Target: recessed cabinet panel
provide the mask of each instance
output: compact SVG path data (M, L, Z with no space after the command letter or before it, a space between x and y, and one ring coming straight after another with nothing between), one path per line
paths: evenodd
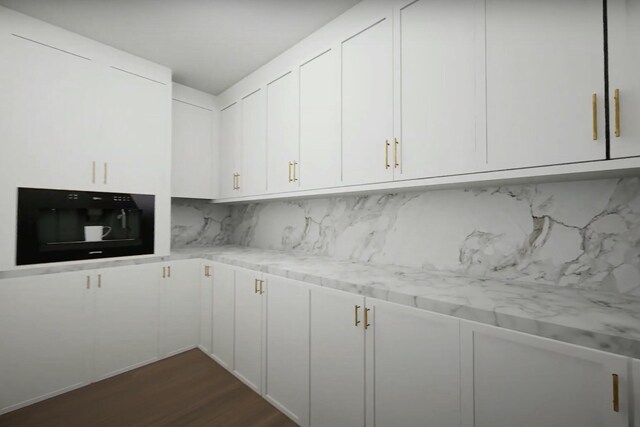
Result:
M536 2L525 0L486 0L487 120L488 165L490 169L505 169L605 159L605 154L603 24L603 5L601 0L571 0Z
M335 49L331 49L308 61L300 66L300 184L303 189L312 189L332 187L340 185L341 181L340 72L340 61L339 52Z
M628 377L628 358L505 330L463 321L463 393L468 393L464 400L464 427L565 427L625 427L629 424ZM614 405L616 387L618 391L618 406Z
M392 181L396 163L394 158L393 125L393 65L392 42L392 24L390 18L385 18L370 27L353 36L342 43L342 140L343 180L346 185Z
M371 310L368 318L371 324L367 331L367 384L371 405L367 405L372 415L367 424L371 426L413 426L422 425L444 427L460 427L460 346L459 319L430 313L422 310L376 300L367 299L367 308Z
M640 67L640 2L636 0L607 0L608 14L609 59L610 119L611 157L616 158L640 155L640 122L638 118L640 114L640 78L638 74Z
M299 185L299 149L298 126L299 120L298 74L290 72L267 85L267 116L268 174L268 192L283 192L297 189Z
M221 197L229 197L238 196L240 192L237 188L242 188L237 185L238 180L237 175L242 173L241 167L242 149L242 132L241 109L240 104L236 103L221 111L221 117L220 144L219 148L220 154L219 162L220 178L220 193Z
M234 270L231 267L220 264L214 264L213 269L213 300L212 317L213 321L212 340L212 354L217 361L224 367L229 370L233 370L234 346L234 324L235 302Z
M477 140L476 125L486 120L482 111L478 111L477 96L483 93L484 87L476 88L477 69L479 60L483 57L476 41L484 37L483 28L478 28L477 15L484 12L477 0L450 1L444 0L419 0L399 9L400 43L401 128L399 133L401 158L400 164L401 174L396 173L396 178L409 179L438 176L477 171L484 161L484 139Z
M267 187L266 158L266 99L265 90L261 89L242 99L241 103L242 109L242 171L239 182L240 192L245 195L265 194Z
M79 273L60 274L0 280L0 414L88 383L90 379L90 367L92 350L91 329L92 291L87 288L87 275Z
M311 336L310 357L310 425L314 427L323 427L342 426L346 427L365 426L364 381L364 337L363 316L364 298L358 295L314 287L311 291L311 318L310 332Z

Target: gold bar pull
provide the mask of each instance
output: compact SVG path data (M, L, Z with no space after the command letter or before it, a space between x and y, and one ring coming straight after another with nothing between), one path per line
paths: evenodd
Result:
M592 136L593 140L598 140L598 136L597 115L597 95L595 92L592 96Z
M621 134L620 113L620 93L619 89L615 89L614 92L614 109L615 117L614 115L615 131L615 136L620 138Z
M389 144L388 140L385 140L385 169L386 169L390 168L389 159L389 148L390 144Z
M237 184L236 189L239 190L240 188L239 177L240 179L240 175L238 172L237 177Z
M205 271L204 273L205 277L210 277L210 266L206 265L208 266L205 266Z
M289 183L293 182L292 175L292 168L293 164L290 160L288 163L288 181Z
M264 284L264 280L260 280L259 283L260 281L259 291L260 295L264 294L263 286Z
M90 289L90 277L88 274L86 277L86 289Z
M613 411L615 412L619 412L619 378L617 374L612 374L613 399L612 403L613 405Z
M108 181L108 164L106 161L104 164L104 172L103 183L106 185Z
M255 279L254 286L254 292L256 295L259 291L258 288L258 284L259 280L257 279Z
M296 176L296 170L298 165L297 161L294 161L293 164L293 182L297 182L298 180Z
M394 168L395 168L399 167L398 156L398 148L399 142L396 137L395 139L394 137Z
M358 318L358 310L362 307L358 305L355 305L354 313L355 317L355 326L357 327L361 322Z
M163 267L163 269L162 278L166 278L166 267Z
M167 269L167 277L170 278L171 276L171 266L168 266Z
M98 274L98 288L101 288L101 274Z
M370 310L369 308L365 308L364 313L364 320L365 326L364 324L365 330L368 329L369 326L371 326L368 320L368 314Z
M96 163L94 160L92 163L92 184L95 184L96 182Z

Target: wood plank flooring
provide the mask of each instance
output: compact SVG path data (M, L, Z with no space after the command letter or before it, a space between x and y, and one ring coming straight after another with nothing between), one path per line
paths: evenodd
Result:
M273 426L284 427L297 425L257 394L199 350L195 349L116 376L0 416L0 427L12 426L29 427L95 427L164 426L177 427L181 426L268 427Z

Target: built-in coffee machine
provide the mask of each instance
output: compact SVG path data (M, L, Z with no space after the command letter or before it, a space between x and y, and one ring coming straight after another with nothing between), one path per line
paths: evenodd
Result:
M151 195L112 193L24 188L18 188L17 255L16 260L17 265L22 265L135 255L154 254L154 207L155 197Z

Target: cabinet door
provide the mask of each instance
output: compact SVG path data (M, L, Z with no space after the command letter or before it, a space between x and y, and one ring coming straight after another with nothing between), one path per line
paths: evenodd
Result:
M634 410L633 412L635 420L635 427L640 427L640 360L634 359L632 361L633 383L633 394L635 402L634 405Z
M233 370L234 348L234 323L235 299L234 270L230 267L220 264L214 264L213 273L213 298L212 319L213 323L212 330L212 356L224 367L228 370Z
M298 173L299 165L299 148L298 127L299 119L297 86L298 80L298 73L289 72L267 85L267 131L268 159L267 166L268 176L267 183L269 192L282 192L296 189L299 185Z
M269 275L266 279L268 291L265 295L266 324L264 394L266 399L302 426L309 426L309 315L310 289L306 284Z
M242 170L239 180L240 193L243 195L252 195L265 194L267 187L266 158L266 99L264 90L259 90L242 99Z
M419 426L460 427L460 325L457 319L382 301L367 299L366 306L370 310L367 334L367 405L368 411L367 424L371 426Z
M101 270L97 272L98 289L95 293L95 354L94 379L100 380L137 367L158 359L159 309L159 287L162 270L158 264L150 264Z
M330 49L300 66L300 185L305 189L327 188L337 186L341 183L341 145L340 104L340 61L338 49Z
M477 0L450 1L444 0L419 0L399 9L397 14L399 54L395 57L400 61L401 117L400 115L400 159L401 176L396 171L396 178L411 179L474 172L484 163L484 139L483 135L476 136L476 128L484 123L484 80L480 86L476 84L479 67L484 67L483 50L476 42L484 39L483 29L477 21L484 18L484 3Z
M241 138L242 130L241 113L240 104L235 103L221 111L220 150L219 166L220 174L220 188L219 190L221 197L231 197L239 195L236 189L236 180L235 175L241 172L240 160L242 156L242 142Z
M164 277L161 284L161 355L166 357L195 347L199 341L198 334L200 298L200 262L188 260L166 264Z
M235 328L234 351L234 373L257 392L261 393L262 335L262 295L266 288L261 280L261 275L255 271L240 269L236 269L235 274Z
M213 267L211 263L204 263L201 267L203 273L200 282L200 306L199 337L199 348L207 354L212 354L212 338L213 310L213 279L212 277Z
M343 178L346 185L392 181L395 167L393 156L393 71L392 38L392 24L389 16L342 42L342 144Z
M86 274L72 273L57 274L0 280L0 385L0 414L64 392L88 383L90 379L91 348L90 343L90 324L92 316L92 294Z
M213 150L213 110L176 99L173 99L172 107L172 197L199 198L209 199L214 197L213 184L213 173L217 173L217 168L213 168L214 163Z
M502 329L468 322L462 322L463 425L478 427L625 427L629 425L629 408L627 385L629 380L627 358ZM613 374L619 377L619 413L613 409Z
M608 0L608 21L609 55L610 103L611 157L616 158L640 155L640 124L637 119L640 114L640 78L637 73L640 68L640 24L640 0ZM618 99L616 100L616 90Z
M161 192L170 194L171 148L171 86L136 75L129 72L109 67L104 70L104 94L100 99L104 114L102 127L97 136L101 148L97 151L98 171L97 181L101 183L104 191L113 191L134 192L155 194Z
M355 427L365 425L364 387L364 328L362 322L364 298L353 294L319 288L311 288L310 349L310 425L314 427L332 426Z
M565 0L550 2L533 2L526 0L486 0L487 115L488 166L492 169L515 168L605 159L603 26L603 5L601 0ZM594 134L594 114L592 100L594 93L596 98L595 111L597 130Z

